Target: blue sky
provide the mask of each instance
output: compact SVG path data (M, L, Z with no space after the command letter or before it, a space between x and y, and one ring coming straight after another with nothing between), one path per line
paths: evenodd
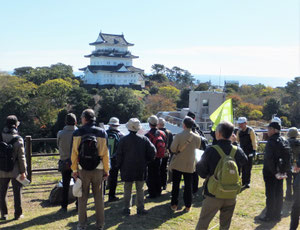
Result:
M141 58L134 60L134 66L145 69L146 74L150 72L151 65L157 63L163 64L169 67L177 66L189 70L192 74L253 76L269 78L273 85L285 78L287 82L300 74L300 0L246 0L242 1L234 0L186 0L154 0L150 1L142 0L116 0L112 1L92 0L81 1L77 0L46 0L8 1L0 0L1 5L0 24L1 31L0 42L0 71L10 71L17 67L26 66L47 66L60 62L72 65L75 71L89 64L89 60L83 57L94 49L88 43L95 41L100 31L107 33L124 34L128 41L135 44L130 50Z

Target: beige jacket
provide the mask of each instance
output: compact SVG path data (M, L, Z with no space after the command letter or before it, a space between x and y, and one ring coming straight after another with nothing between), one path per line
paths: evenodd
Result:
M199 135L194 133L191 129L187 129L176 135L171 145L171 150L174 154L170 163L169 169L174 170L176 170L187 173L191 173L195 172L195 149L200 148L201 144L201 139ZM189 138L192 134L194 136L193 137L190 144L189 143L186 147L182 152L178 153L178 149L185 144L185 143Z
M13 145L14 146L14 150L13 154L15 161L14 169L10 172L0 171L0 178L15 178L21 173L26 173L26 161L25 154L24 143L23 138L20 137ZM7 142L11 141L14 137L18 136L17 132L13 133L2 133L2 135L3 141Z

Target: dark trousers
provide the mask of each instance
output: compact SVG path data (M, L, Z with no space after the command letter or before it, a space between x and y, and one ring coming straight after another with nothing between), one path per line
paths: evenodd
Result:
M167 174L168 174L167 170L167 166L169 158L170 157L164 157L166 158L162 158L161 163L160 170L161 182L161 186L164 187L167 185Z
M63 188L63 194L61 206L63 208L67 208L68 204L68 199L70 183L71 178L72 170L65 170L61 172L62 176Z
M173 180L172 191L171 205L178 205L178 200L180 184L181 178L183 174L184 180L184 192L183 197L185 206L187 207L191 207L192 201L192 182L193 174L191 173L185 173L180 171L174 170L172 170L172 176Z
M17 181L16 179L12 178L0 178L0 200L1 216L7 215L8 214L7 205L7 193L9 185L10 180L12 181L12 185L14 198L14 209L15 210L14 214L16 218L22 214L21 200L21 196L22 184Z
M192 192L195 193L198 191L199 177L197 173L198 172L194 172L193 174L192 185Z
M293 199L293 203L292 207L291 216L290 230L296 230L298 226L299 222L300 212L300 177L298 176L296 176L294 180L294 185L293 189L294 189Z
M269 175L268 176L264 175L266 199L266 216L270 218L280 218L281 216L281 212L283 204L283 180L277 180L275 176Z
M111 168L109 172L108 185L109 183L109 197L111 198L115 197L115 194L117 185L118 175L118 171L119 171L116 165L117 163L116 164L116 159L111 159Z
M250 184L251 177L251 173L253 162L253 157L248 157L248 162L243 166L241 170L242 170L242 185L245 185Z
M148 174L147 183L149 196L152 197L160 196L161 194L161 182L160 171L161 159L159 158L155 158L155 160L154 160L148 164Z

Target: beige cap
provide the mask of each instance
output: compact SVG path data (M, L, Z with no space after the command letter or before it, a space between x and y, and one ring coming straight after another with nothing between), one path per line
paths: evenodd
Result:
M150 123L152 125L157 125L158 124L158 120L157 116L153 115L151 115L148 119L148 123Z
M126 126L129 131L137 132L141 129L141 125L139 120L136 118L132 118L127 122Z
M299 134L298 129L295 127L291 127L288 131L287 136L291 138L293 137L296 138Z

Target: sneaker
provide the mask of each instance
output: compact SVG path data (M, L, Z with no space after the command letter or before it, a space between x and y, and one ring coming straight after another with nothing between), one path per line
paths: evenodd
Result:
M0 220L7 220L7 215L2 215L4 216L1 216Z
M172 211L176 211L178 207L176 206L178 205L171 205L171 209Z
M108 202L112 202L117 201L121 198L119 198L115 196L111 197L110 196Z
M138 210L137 213L139 215L144 215L148 214L148 211L147 211L143 209L144 210Z
M22 214L18 215L17 214L14 218L14 220L18 220L24 218L24 215Z
M242 186L245 188L246 189L250 188L250 184L246 184Z

